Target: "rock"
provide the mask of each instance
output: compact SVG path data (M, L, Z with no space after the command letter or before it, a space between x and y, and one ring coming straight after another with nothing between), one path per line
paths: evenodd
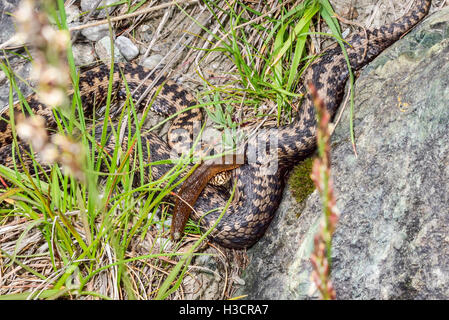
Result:
M31 70L31 62L23 59L17 56L8 57L8 62L11 66L11 68L14 72L16 76L16 82L21 92L24 96L28 96L32 91L30 84L33 85L33 83L27 83L20 80L21 79L29 79ZM0 112L9 105L9 90L10 84L5 74L1 70L0 81ZM18 95L14 90L13 96L13 100L16 101L18 100Z
M97 0L81 0L81 7L82 11L89 11L93 10L97 2ZM96 10L96 12L92 15L95 17L101 18L105 18L107 16L106 13L106 9L101 9L103 10ZM114 0L103 0L97 8L101 7L112 4L118 1ZM114 11L116 7L115 6L107 8L107 12L110 14Z
M349 136L349 107L345 112L332 137L332 170L338 207L341 213L333 242L331 277L339 299L449 299L449 196L447 192L449 188L449 109L446 104L449 99L449 9L443 9L427 19L417 28L384 52L363 70L356 84L354 123L358 157L354 156ZM267 233L248 253L251 262L242 276L246 284L237 294L247 294L249 299L313 299L318 297L310 276L311 267L309 259L315 232L322 216L321 204L316 190L306 201L304 208L297 219L297 206L286 189L284 199Z
M81 34L89 40L92 41L97 41L103 38L104 37L109 35L109 27L107 24L103 24L105 25L101 25L87 28L81 30Z
M112 51L111 44L111 40L109 36L106 36L98 41L95 45L95 50L101 61L102 60L105 64L109 64L111 60ZM121 55L119 50L117 46L116 47L114 43L114 62L125 62L125 58Z
M72 51L74 56L75 64L75 65L80 66L88 65L94 62L96 58L94 49L93 49L92 45L80 43L75 43L72 47Z
M163 56L159 54L155 54L153 55L148 57L141 62L141 65L149 69L154 69L160 62L163 58Z
M67 23L78 22L80 19L81 12L80 12L79 8L75 5L71 5L66 7L65 6L66 18Z
M11 15L17 10L17 8L21 1L19 0L2 0L0 3L0 44L12 38L15 33L15 21ZM7 52L6 53L2 52L2 57L9 62L7 64L11 66L11 68L18 77L16 78L16 82L23 95L27 96L32 90L28 84L19 79L29 79L31 68L31 62L19 57L18 55L14 55ZM9 87L10 85L8 79L3 71L0 71L0 112L9 105ZM18 99L17 93L14 90L14 101ZM3 57L4 53L7 56Z
M336 180L344 197L339 197L338 204L343 213L335 239L333 278L339 298L378 299L449 299L449 240L448 208L449 166L448 129L449 111L447 107L449 75L449 10L445 9L432 16L421 27L367 68L363 82L358 83L359 106L356 121L360 160L343 163L336 169L342 177L348 176L348 171L357 168L358 175L348 179ZM348 149L347 145L338 147L342 161ZM336 134L336 140L343 140L344 129L340 128ZM360 190L359 194L353 195L351 190Z
M127 61L130 61L136 58L139 54L139 50L135 44L128 38L123 36L120 36L116 38L115 44L120 51L120 53L124 56Z
M0 35L0 44L10 39L14 35L15 31L15 24L13 19L11 15L6 13L11 13L15 12L21 0L4 0L0 2L0 26L1 30Z

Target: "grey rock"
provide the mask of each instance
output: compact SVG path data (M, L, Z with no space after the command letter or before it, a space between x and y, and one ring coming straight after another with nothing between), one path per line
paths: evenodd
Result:
M237 290L236 295L248 295L248 299L265 299L269 300L280 299L305 299L310 297L310 292L315 287L310 281L311 267L307 261L313 249L313 238L318 228L321 208L319 203L310 199L306 200L306 206L309 210L302 211L288 188L285 188L282 201L271 224L263 238L248 251L250 263L241 276L246 284Z
M31 62L25 60L16 56L12 56L7 59L9 59L9 63L16 76L16 82L21 92L24 96L28 96L32 91L29 83L24 82L19 79L26 79L28 82L31 70ZM0 112L9 105L9 94L10 84L5 74L0 70ZM18 97L16 92L13 90L13 100L17 101Z
M143 128L148 129L150 129L154 127L164 120L166 119L166 117L153 111L154 110L149 110L147 116L145 119L143 126ZM162 134L161 131L163 127L164 126L161 126L153 130L160 135Z
M0 35L0 44L10 39L14 35L15 31L15 25L12 16L9 14L15 12L20 1L21 0L2 0L0 3L0 26L1 30Z
M150 69L154 69L160 62L163 58L163 56L159 54L155 54L148 57L141 62L141 65L145 67Z
M71 5L67 7L65 7L66 17L67 24L68 23L77 22L81 19L80 18L81 13L79 9L76 5Z
M2 0L0 3L0 44L10 39L15 33L15 22L11 15L13 13L17 10L18 5L20 4L20 0ZM21 79L29 80L29 76L31 69L31 63L28 61L12 54L6 53L8 63L17 76L16 82L21 92L26 96L32 91L28 84L20 80ZM9 105L9 87L10 85L8 79L2 70L0 73L0 111ZM13 100L17 100L17 93L14 92Z
M72 50L74 57L75 65L80 66L88 65L94 62L96 58L95 53L95 52L92 45L81 43L76 43L72 46Z
M98 41L95 45L95 50L101 61L102 60L105 64L109 64L111 60L112 53L111 40L109 36L106 36ZM116 47L114 43L114 62L125 62L125 58L121 55L119 50L117 46Z
M127 61L130 61L136 58L139 54L139 50L135 44L128 38L123 36L120 36L116 38L115 44L120 51L120 53L124 56Z
M87 28L81 30L81 34L86 38L91 41L97 41L103 38L104 37L109 35L109 26L105 24L103 25L95 26Z
M449 107L449 9L443 9L430 17L367 66L357 81L354 122L358 157L354 156L349 136L349 111L346 110L332 137L332 170L337 202L341 215L333 241L332 262L332 279L339 299L449 299L449 153ZM317 293L310 279L310 255L316 230L322 216L321 204L316 190L306 201L305 208L297 219L297 205L286 190L284 199L265 237L247 252L251 263L242 276L246 284L237 294L247 294L249 299L317 299Z

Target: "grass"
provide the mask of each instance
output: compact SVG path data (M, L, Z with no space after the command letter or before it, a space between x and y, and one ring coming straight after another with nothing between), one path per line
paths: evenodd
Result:
M145 147L140 140L141 130L144 120L139 118L132 99L126 101L117 123L136 126L136 132L127 131L124 151L118 143L112 152L106 153L102 147L106 141L110 110L112 103L112 82L108 89L105 112L101 117L93 120L102 130L100 145L95 142L94 129L89 127L90 119L84 117L78 84L79 79L70 46L67 57L74 93L66 108L54 108L54 116L61 120L57 130L68 137L80 132L78 140L85 151L82 161L86 180L81 182L55 165L48 169L44 167L30 154L35 171L40 172L39 177L34 177L22 167L22 159L16 158L15 170L0 166L0 176L12 186L0 190L0 226L4 230L0 256L1 273L8 274L18 267L26 276L2 284L0 299L52 299L60 297L114 299L178 299L183 297L182 283L186 275L194 276L189 267L193 257L204 254L198 250L208 233L200 236L198 226L190 220L188 227L191 234L179 243L173 243L168 239L171 203L167 201L177 184L176 179L189 168L179 162L162 178L156 181L145 181L142 176L146 168L162 163L145 163L142 151ZM307 0L295 7L273 1L271 7L256 9L243 1L226 2L226 11L219 1L204 0L204 4L213 19L213 27L201 25L197 17L179 7L183 14L201 28L201 33L194 36L204 44L190 46L197 55L198 73L208 88L199 95L200 104L219 128L233 130L249 121L259 121L262 116L282 124L291 121L299 96L295 92L299 85L298 80L313 56L307 52L309 37L315 33L314 25L317 18L323 18L338 40L340 36L338 24L333 17L332 8L327 0ZM202 74L201 69L213 55L224 56L231 67L224 75L230 80L222 84L212 82ZM10 114L13 118L13 92L16 92L23 107L28 108L25 97L21 94L12 70L6 59L0 66L11 82L10 101ZM63 0L57 0L57 7L48 7L47 11L59 29L67 30ZM126 0L114 4L132 14L147 2ZM243 117L235 116L242 105L246 111ZM120 125L112 134L120 141ZM27 51L26 59L34 59ZM264 14L272 8L272 15ZM268 104L270 108L260 108Z
M297 94L298 82L303 72L311 61L312 56L307 51L307 42L310 36L318 33L314 31L314 19L322 17L333 34L320 34L334 37L342 44L340 29L331 6L327 0L306 0L294 7L290 5L279 5L274 14L277 18L265 17L262 11L255 10L239 1L235 1L232 7L225 14L218 1L204 1L216 20L220 20L217 12L228 15L229 24L221 26L219 35L202 26L206 32L210 34L212 39L208 49L200 48L205 51L203 59L207 64L209 54L219 52L225 55L230 61L231 71L227 74L236 81L229 81L220 87L205 80L210 90L202 92L207 101L218 101L226 107L219 106L211 113L219 113L221 109L226 109L229 114L235 113L236 106L244 105L253 108L252 115L257 118L267 116L266 112L259 110L260 106L272 100L276 105L275 112L271 112L270 117L275 118L278 124L284 124L291 121L293 112L297 109L299 95ZM229 116L218 124L227 127L234 125ZM240 125L252 119L242 119L236 124ZM272 1L272 6L278 4Z

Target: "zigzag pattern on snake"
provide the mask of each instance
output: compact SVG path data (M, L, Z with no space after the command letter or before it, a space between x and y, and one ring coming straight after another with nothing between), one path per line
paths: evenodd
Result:
M313 153L316 146L316 128L315 109L311 98L304 88L299 91L306 94L301 104L297 120L288 125L277 127L278 137L276 152L268 157L263 163L255 161L245 163L232 171L236 189L235 196L225 215L209 237L224 246L234 248L250 247L263 235L280 203L283 190L285 177L293 166ZM152 106L154 110L166 115L170 115L197 104L193 96L177 84L162 77L157 81L154 74L145 79L150 71L133 64L117 64L114 69L113 84L117 100L123 99L126 95L123 86L122 73L131 91L137 89L133 98L138 99L149 85L154 87L151 92L140 105L145 106L159 86L163 86ZM362 31L351 36L347 41L346 50L353 70L358 70L374 59L381 52L397 40L427 15L432 0L417 0L412 8L401 18L389 25ZM324 101L331 115L335 115L344 94L345 85L349 75L346 60L339 45L335 44L323 52L308 68L303 79L304 83L310 82L318 89L318 94ZM144 158L150 162L166 159L170 159L172 149L178 150L180 142L194 141L192 123L203 119L200 109L193 108L175 118L168 134L168 144L151 131L142 136L144 149ZM102 65L80 74L79 85L86 117L92 116L93 108L93 100L98 107L103 103L106 96L110 70L108 66ZM213 209L225 207L230 192L221 187L208 184L200 194L194 206L193 218L200 221L202 228L207 229L213 225L220 214L220 210L204 215ZM12 167L12 135L8 112L4 112L0 121L0 164ZM35 95L31 95L27 100L33 113L43 116L49 129L55 129L57 124L51 111L39 103ZM147 173L154 179L161 178L172 166L168 164L153 166ZM276 172L267 172L267 163L274 159L279 162ZM262 138L269 140L268 133L261 132ZM112 146L115 142L111 134L108 144ZM22 107L17 104L15 110L22 113ZM253 146L249 142L245 147L247 151ZM21 145L22 150L28 150L26 145Z

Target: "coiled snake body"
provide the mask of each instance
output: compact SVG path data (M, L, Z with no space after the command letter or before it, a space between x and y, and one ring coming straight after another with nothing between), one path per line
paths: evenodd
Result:
M234 197L224 216L210 235L213 240L227 247L236 248L243 248L251 246L263 235L279 205L284 186L285 176L295 164L311 155L316 145L316 128L315 109L310 95L302 89L305 94L297 120L288 125L277 127L277 145L275 151L264 161L248 161L231 171L236 191ZM414 7L401 18L389 25L374 29L368 29L353 35L347 40L346 50L353 70L357 70L368 63L427 15L432 0L416 0ZM119 99L127 95L123 88L122 74L131 92L135 90L134 99L139 98L148 86L153 86L153 94L161 85L161 89L151 108L159 112L170 115L196 104L192 95L177 84L163 78L156 80L153 74L146 80L149 71L140 66L132 64L115 65L113 83ZM308 68L303 79L305 84L310 82L316 87L319 96L323 99L331 115L334 115L343 97L345 85L349 74L346 60L340 46L336 44L326 50ZM168 135L168 144L152 132L142 135L145 159L152 162L171 158L172 149L177 149L180 141L193 140L192 122L203 119L200 110L194 108L175 117ZM212 226L220 215L220 210L209 212L213 209L224 208L229 198L229 192L220 186L208 185L202 186L194 205L193 218L200 221L203 228L207 229ZM79 84L86 116L92 115L92 100L99 106L106 96L110 70L108 66L102 65L81 74ZM12 167L12 135L8 112L4 112L0 121L0 164ZM49 129L56 128L56 122L51 111L40 104L33 94L27 100L34 113L43 116ZM153 179L161 178L172 166L165 164L151 167L147 174L151 174ZM277 160L277 169L274 173L267 169L267 164ZM268 130L260 133L258 139L269 141ZM149 94L140 105L144 105L153 97ZM247 151L254 145L250 142L245 147ZM16 111L22 111L21 105L15 105ZM113 144L111 135L107 143ZM23 144L21 148L28 148Z

